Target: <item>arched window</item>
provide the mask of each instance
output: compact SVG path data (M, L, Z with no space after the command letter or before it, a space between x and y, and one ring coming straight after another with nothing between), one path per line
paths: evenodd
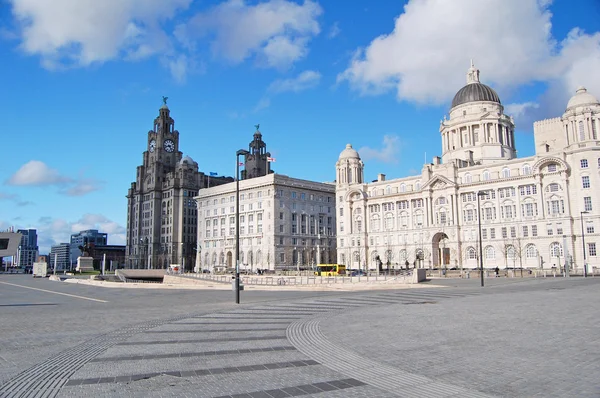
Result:
M215 253L213 253L212 258L212 262L213 266L216 265L217 259L217 254Z
M522 166L522 174L525 175L530 175L532 173L532 169L530 165L526 164Z
M486 181L490 180L490 175L489 171L485 170L483 173L483 180Z
M420 190L421 188L421 182L419 181L417 181L415 185L416 189L416 190Z
M359 262L360 260L360 256L358 251L354 251L356 252L353 252L353 257L355 262Z
M535 245L531 244L528 244L526 248L526 258L533 258L537 257L538 254Z
M510 169L508 168L503 168L502 170L502 174L503 178L509 178L510 176Z
M477 254L475 248L473 247L468 247L467 252L467 259L469 260L473 260L477 258Z
M340 257L341 261L341 264L346 264L346 260L345 256L346 258L345 254L342 253Z
M372 188L370 195L371 197L375 197L377 195L375 187L373 190Z
M401 265L405 265L404 264L407 259L407 253L404 249L400 251L399 258L402 263Z
M514 260L516 257L516 251L514 246L510 245L509 244L506 248L506 258L510 260Z
M485 249L485 256L486 260L491 260L495 259L495 249L491 246L487 246Z
M400 192L402 193L406 192L406 186L404 183L400 185Z
M465 183L472 183L472 175L467 173L466 175L465 173L464 180L465 178Z
M380 230L380 216L376 214L371 217L371 231L375 232Z
M222 265L225 263L225 259L224 254L225 253L221 252L219 258L219 264Z
M584 141L585 139L585 134L584 125L583 121L579 121L578 125L579 129L579 137L580 141Z
M551 257L555 257L554 258L563 256L563 250L562 245L561 245L557 242L553 242L550 246L550 253Z
M386 194L390 194L392 193L391 186L387 185L389 186L386 186L385 191Z

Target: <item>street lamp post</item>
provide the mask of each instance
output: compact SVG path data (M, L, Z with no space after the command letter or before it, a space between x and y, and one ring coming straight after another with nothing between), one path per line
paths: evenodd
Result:
M585 237L585 232L583 220L583 215L590 213L587 211L583 211L581 212L580 213L581 223L582 235L582 239L583 259L583 274L584 278L587 277L587 269L586 258Z
M480 190L477 194L478 219L479 241L479 252L480 272L481 286L484 287L484 276L483 271L484 273L483 264L483 248L481 222L480 200L480 196L482 196L486 194Z
M235 280L236 304L240 304L240 278L239 267L240 245L240 240L239 233L240 229L239 222L239 211L240 207L239 202L239 173L240 175L239 166L239 157L243 155L245 156L249 154L249 151L241 149L236 152L236 174L235 178L236 182L236 231L235 235L236 239L236 261Z

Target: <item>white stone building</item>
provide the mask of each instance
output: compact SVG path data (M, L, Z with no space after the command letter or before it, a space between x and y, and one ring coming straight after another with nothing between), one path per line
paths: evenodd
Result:
M307 269L319 263L335 262L336 248L335 185L331 183L320 183L293 178L283 175L273 173L258 177L239 180L240 210L240 271L254 272L257 268L273 270L290 269ZM235 214L236 182L200 190L195 198L197 203L199 248L195 269L222 270L235 267L236 248L235 243Z
M442 156L434 158L433 163L424 165L420 175L389 180L380 174L376 182L364 183L363 164L358 153L348 144L342 152L336 165L336 176L338 260L353 268L396 268L404 266L474 268L478 266L479 250L479 230L478 209L481 213L482 250L484 267L560 268L569 260L574 270L582 271L584 245L588 270L600 266L597 250L600 224L600 141L600 102L582 86L570 100L563 116L534 123L535 155L525 158L516 158L513 118L505 114L499 98L493 89L479 82L479 72L472 64L467 75L467 85L458 91L452 102L449 121L444 118L440 125Z

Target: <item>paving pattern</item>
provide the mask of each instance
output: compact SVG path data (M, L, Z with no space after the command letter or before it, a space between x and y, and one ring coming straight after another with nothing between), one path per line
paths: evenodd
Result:
M412 334L401 355L387 355L401 345L388 343L388 334L400 328L405 328L418 317L430 324L432 340L437 330L453 325L452 317L471 311L481 317L481 307L497 300L506 302L523 300L518 294L535 294L550 300L565 289L580 288L572 284L561 285L559 281L530 281L527 285L516 283L503 286L499 283L484 290L472 284L445 289L440 288L380 291L340 295L316 295L310 298L232 307L226 310L201 313L189 313L120 328L64 350L43 360L0 385L0 397L198 397L239 398L308 396L325 398L342 397L386 398L391 397L483 397L557 396L600 397L599 383L592 381L581 383L564 382L559 395L545 392L539 382L528 387L485 383L456 369L472 360L479 365L479 359L453 357L441 343L434 346ZM599 339L595 337L586 348L589 353L577 352L582 368L596 380L600 377L600 363L597 355ZM484 360L491 363L502 354L492 350ZM581 290L586 298L586 289L598 288L600 284L590 281ZM595 316L584 318L586 327L597 325ZM551 359L552 354L545 352L539 358ZM428 368L419 366L424 360L432 365ZM455 318L459 325L466 318ZM446 311L446 320L438 311ZM514 358L526 362L531 358ZM544 314L553 313L545 307ZM598 335L590 331L586 336Z

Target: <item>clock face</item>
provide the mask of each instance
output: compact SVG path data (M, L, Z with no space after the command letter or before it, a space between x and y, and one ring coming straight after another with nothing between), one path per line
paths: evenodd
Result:
M164 147L165 151L170 153L174 151L175 147L174 142L171 140L166 140L164 143Z
M151 140L151 141L149 145L149 150L150 152L154 152L156 147L156 142L155 140Z

